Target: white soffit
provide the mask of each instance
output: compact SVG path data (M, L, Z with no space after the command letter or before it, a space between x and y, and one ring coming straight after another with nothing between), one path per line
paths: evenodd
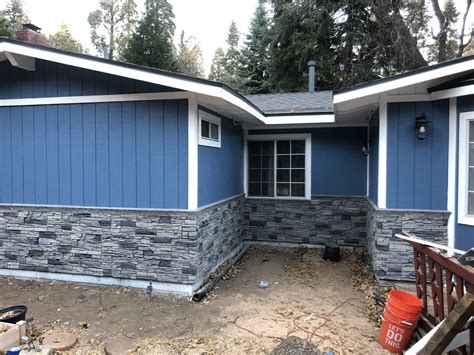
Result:
M354 89L334 94L334 105L339 104L364 97L394 90L431 81L435 79L439 79L450 76L469 71L474 69L474 57L451 63L448 62L425 70L421 72L415 72L412 74L401 74L401 78L394 77L388 80L382 80L379 83L375 82L359 88L355 87Z

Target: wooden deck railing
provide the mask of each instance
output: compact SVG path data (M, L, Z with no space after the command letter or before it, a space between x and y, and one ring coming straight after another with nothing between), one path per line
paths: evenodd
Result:
M409 241L413 247L414 255L414 262L416 278L416 289L417 297L423 300L424 307L419 325L427 332L444 319L466 292L474 294L474 274L473 269L460 263L454 258L442 253L435 248L429 247L413 241ZM474 344L474 321L470 326L470 344ZM460 348L458 352L467 354L467 348Z

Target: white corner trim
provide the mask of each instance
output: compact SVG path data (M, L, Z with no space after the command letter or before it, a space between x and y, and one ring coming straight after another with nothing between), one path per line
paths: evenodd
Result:
M305 197L307 200L311 200L312 194L311 190L312 180L312 170L311 172L312 164L312 136L310 133L307 138L305 140L305 153L306 151L305 158Z
M474 94L474 85L470 84L472 85L468 85L455 88L438 91L433 92L431 95L431 99L434 100L438 100L455 97L470 95Z
M267 125L276 125L281 124L285 125L290 124L306 124L329 123L335 123L335 114L322 114L320 115L289 115L275 116L267 115L263 121Z
M387 98L386 94L381 94L379 103L380 107L379 110L379 145L378 168L378 200L377 204L379 208L386 208L387 206L386 202L387 194L387 155L388 123L388 111Z
M221 118L217 116L211 114L203 110L198 110L199 121L198 122L198 132L199 130L198 138L198 145L205 146L217 148L221 148L222 138L221 122ZM212 123L216 124L218 127L218 140L209 139L202 136L202 120Z
M248 130L244 128L244 136L243 157L243 189L245 197L249 196L248 195L248 136Z
M474 121L474 111L469 112L464 112L459 114L459 155L458 178L458 209L457 211L458 223L468 225L474 226L474 216L467 215L468 207L468 176L469 172L468 168L469 150L469 145L468 143L470 139L469 134L469 123Z
M431 101L432 99L430 94L411 94L413 95L408 94L404 94L402 95L388 95L387 98L387 102L395 102L393 103L400 102L414 102L427 101Z
M143 280L123 279L110 277L94 276L79 275L63 273L56 273L33 271L29 271L5 269L0 269L0 276L7 277L12 277L24 279L43 280L53 280L65 282L70 282L90 284L111 286L128 287L146 289L150 282ZM197 284L185 284L157 282L152 281L153 290L158 292L169 293L185 296L190 296L199 285Z
M457 99L452 97L449 101L449 132L448 155L448 180L447 203L447 209L451 214L448 221L448 245L450 248L454 248L455 242L455 223L456 215L455 217L456 201L456 162L457 156L456 152L457 146Z
M399 78L394 77L392 80L384 81L359 88L355 88L349 91L334 94L334 104L336 104L352 100L366 96L373 95L393 90L412 85L418 84L432 80L435 78L441 78L463 72L466 72L474 69L474 58L453 64L448 64L437 68L428 70L410 75L403 76Z
M198 130L198 107L196 98L194 96L189 98L188 103L188 210L195 211L198 207Z
M81 56L76 56L65 53L61 53L44 49L21 45L16 43L2 42L0 45L0 52L8 52L44 60L105 73L165 86L219 98L225 100L243 110L249 113L258 120L263 122L265 117L253 106L237 94L232 93L224 89L220 86L214 86L206 83L188 79L181 77L163 74L132 67L127 67L110 62L97 61L93 58L89 58Z
M35 58L30 57L8 52L4 52L5 55L11 64L13 66L29 71L35 71Z
M0 100L0 107L25 106L48 105L74 104L97 103L120 102L141 101L164 100L189 99L192 95L192 93L184 92L155 92L153 93L118 94L110 95L98 95L76 96L54 97L35 98L13 99Z

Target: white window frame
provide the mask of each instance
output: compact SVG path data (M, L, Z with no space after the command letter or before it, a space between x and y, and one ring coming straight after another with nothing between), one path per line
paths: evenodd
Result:
M468 225L474 226L474 215L468 215L468 178L469 171L468 167L469 159L469 142L474 141L474 137L469 137L469 126L470 122L474 122L474 111L470 112L464 112L459 115L460 120L459 129L459 156L458 179L458 223Z
M301 140L305 140L305 197L281 196L276 196L276 161L274 167L275 171L274 176L274 196L248 196L248 190L249 183L248 178L248 147L244 150L246 153L244 157L245 177L246 197L253 199L271 199L294 200L311 200L311 166L312 162L311 153L311 134L278 134L246 135L246 142L253 141ZM276 151L275 153L275 161L276 159ZM275 145L275 151L276 149L276 143Z
M217 148L221 148L222 135L221 134L221 118L199 109L199 139L198 144L203 146L207 146ZM208 138L202 136L202 120L212 123L216 124L218 127L218 139L216 140Z

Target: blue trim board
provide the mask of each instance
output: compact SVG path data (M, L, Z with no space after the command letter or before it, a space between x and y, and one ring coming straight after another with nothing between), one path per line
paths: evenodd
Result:
M243 193L243 130L241 125L234 125L232 120L203 107L198 108L221 118L221 148L198 145L198 206L200 207Z
M449 103L447 99L442 101L426 102L388 103L387 163L387 208L447 210L448 162L449 115ZM415 133L415 118L424 113L431 122L428 128L428 137L424 140L417 140Z
M456 164L456 193L455 226L455 248L463 250L467 250L474 247L474 226L465 225L457 223L458 217L458 199L459 195L458 190L458 182L459 160L459 113L465 112L474 111L474 95L470 95L457 98L457 103L458 121L457 128L458 126L457 137L457 156L458 158Z
M77 96L88 95L104 95L138 93L179 91L179 90L163 86L120 77L84 69L77 68L38 59L36 59L36 69L32 72L14 67L7 61L0 62L0 76L2 79L0 83L0 99L40 98L47 97Z
M311 171L312 175L311 188L312 195L366 196L367 192L367 158L362 154L361 145L367 141L367 127L333 127L328 128L259 130L249 131L249 134L284 134L311 133L312 139L312 162Z
M168 100L162 101L39 106L0 108L0 203L145 208L187 209L188 179L188 111L187 100Z

